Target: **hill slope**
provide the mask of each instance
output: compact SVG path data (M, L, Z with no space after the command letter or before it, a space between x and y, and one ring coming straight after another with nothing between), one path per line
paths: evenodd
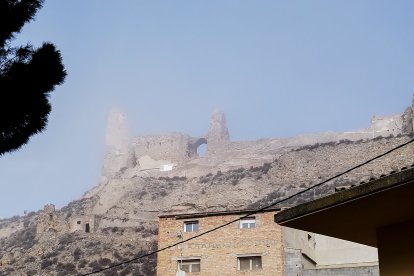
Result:
M129 259L149 251L156 249L157 216L166 213L184 213L253 208L258 208L319 182L390 149L409 140L410 136L399 136L369 140L332 142L305 146L287 147L273 154L272 160L257 166L228 166L226 171L211 169L203 175L193 176L182 176L182 170L165 174L161 172L136 172L133 167L122 169L114 175L103 180L97 187L86 193L84 197L55 212L50 206L41 211L23 216L0 221L0 275L78 275ZM359 183L414 164L414 145L409 145L331 182L311 192L284 204L286 206L305 201L334 192L334 187ZM155 275L155 255L133 263L119 267L100 275ZM200 167L194 165L193 169L186 162L186 171L196 170L195 175L200 174ZM78 225L84 226L85 221L91 223L89 233Z

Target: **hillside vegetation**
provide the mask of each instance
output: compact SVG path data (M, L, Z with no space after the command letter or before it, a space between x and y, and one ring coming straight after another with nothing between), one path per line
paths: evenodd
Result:
M157 249L156 240L158 229L158 215L169 213L184 213L259 208L313 185L412 139L408 136L399 136L352 142L344 141L291 148L278 154L272 161L259 166L250 166L212 171L198 177L188 177L180 175L145 174L132 176L125 170L101 185L97 192L78 201L73 202L52 214L47 229L40 231L38 224L45 215L43 211L33 212L21 217L15 217L0 221L0 275L79 275L124 261ZM355 185L414 164L414 145L409 145L310 192L285 203L284 206L300 203L334 192L336 186ZM138 261L126 264L98 275L156 275L156 255ZM93 217L95 223L89 234L84 231L72 231L70 225L77 217Z

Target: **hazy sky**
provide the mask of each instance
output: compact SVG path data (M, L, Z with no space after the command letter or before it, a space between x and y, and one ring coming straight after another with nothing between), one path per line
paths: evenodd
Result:
M44 41L53 41L61 51L68 74L65 84L53 91L51 99L53 108L46 131L34 137L21 150L0 157L0 216L5 217L42 208L45 203L53 203L60 207L79 197L98 182L104 151L104 138L107 115L111 106L117 106L127 113L132 135L137 135L178 131L200 136L207 132L211 112L217 107L225 111L232 140L248 140L270 137L277 137L324 131L344 131L368 126L372 115L384 115L402 112L410 104L414 86L414 35L413 1L222 1L192 1L82 0L58 1L46 0L44 7L38 14L35 21L26 25L16 42L39 45Z

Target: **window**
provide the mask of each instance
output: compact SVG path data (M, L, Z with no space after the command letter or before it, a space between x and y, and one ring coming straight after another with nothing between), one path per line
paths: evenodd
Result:
M241 229L248 228L255 228L256 226L256 221L254 217L250 217L248 218L244 218L240 220L240 227Z
M178 269L187 272L200 272L200 259L189 259L185 260L178 260Z
M189 222L184 222L184 232L197 232L199 229L199 225L198 221L187 221Z
M238 270L255 270L262 269L262 263L261 256L248 256L246 257L238 257Z

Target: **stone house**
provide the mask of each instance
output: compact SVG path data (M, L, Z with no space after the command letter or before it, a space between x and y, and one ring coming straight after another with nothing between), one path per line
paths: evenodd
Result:
M357 275L378 275L378 259L376 250L373 248L325 236L281 226L274 222L274 217L280 210L268 210L246 217L252 210L213 212L185 214L171 214L159 216L158 250L164 248L181 241L193 238L195 239L159 252L157 258L157 276L193 275L205 276L222 275L270 275L299 276L338 275L350 276ZM236 221L227 226L199 237L197 235L232 221Z
M74 218L72 218L69 222L69 232L82 231L80 232L90 233L94 232L95 224L95 217L94 215L86 216L88 215L84 215L82 216L78 216Z
M202 236L190 241L159 252L157 258L157 275L164 276L173 275L215 275L284 275L282 228L274 223L275 210L269 210L244 218L221 229ZM226 212L212 212L193 214L165 215L159 216L159 225L158 248L162 248L175 243L192 237L226 223L242 217L249 213L248 211L230 211Z
M52 204L47 204L40 213L37 219L36 232L38 234L50 232L69 233L78 231L88 233L93 233L95 229L95 215L77 215L73 217L69 218L65 217L60 213L55 211L55 206Z

